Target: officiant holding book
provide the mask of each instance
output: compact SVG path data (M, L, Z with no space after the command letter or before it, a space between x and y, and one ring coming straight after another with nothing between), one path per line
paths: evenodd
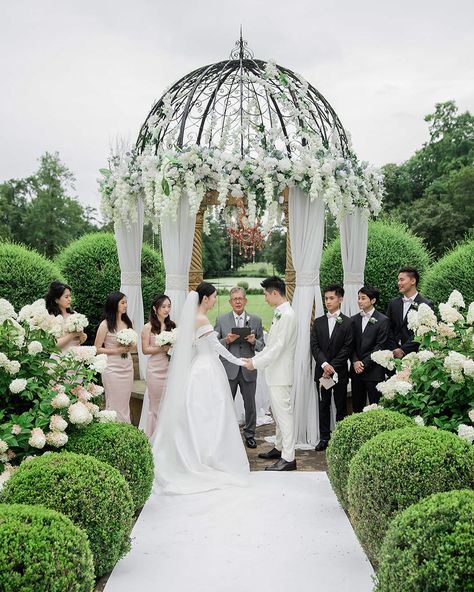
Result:
M247 313L245 309L247 302L245 289L241 287L233 287L230 292L230 303L232 311L218 317L216 321L215 330L221 343L235 356L239 358L251 358L264 347L262 322L259 316ZM256 448L255 433L257 416L255 398L257 374L257 370L250 370L244 367L234 365L221 358L226 371L233 398L235 398L238 386L244 402L245 418L244 437L248 448Z

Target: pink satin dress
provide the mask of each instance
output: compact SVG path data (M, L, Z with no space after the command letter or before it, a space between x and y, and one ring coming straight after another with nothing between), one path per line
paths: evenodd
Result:
M117 412L117 421L131 423L130 416L130 400L133 386L134 374L132 357L129 352L126 358L122 358L120 354L107 354L107 368L102 374L102 381L105 391L106 409L113 410ZM105 349L119 347L115 334L107 332L103 346Z
M160 403L165 387L169 364L169 359L165 352L162 351L158 353L150 355L147 366L146 381L148 391L149 403L147 420L145 432L150 438L154 432L156 425ZM155 342L156 334L150 333L149 345L155 347Z

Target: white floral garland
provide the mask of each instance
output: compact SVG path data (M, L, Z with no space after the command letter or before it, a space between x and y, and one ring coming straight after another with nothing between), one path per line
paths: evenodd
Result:
M139 197L143 200L146 219L157 229L163 216L175 218L181 196L186 194L192 214L196 214L207 191L217 191L218 212L224 208L229 193L236 197L246 195L248 204L249 221L266 214L266 228L278 221L278 197L286 187L299 186L306 192L311 200L322 199L333 216L338 220L358 207L363 209L367 216L376 215L380 212L384 186L381 172L367 163L358 161L353 155L344 156L338 143L338 135L333 133L330 147L324 147L321 138L303 123L311 120L311 106L307 95L308 83L300 77L299 84L289 78L272 63L268 61L264 76L246 75L250 82L259 84L285 107L286 113L294 123L300 143L297 153L292 149L292 158L276 147L286 141L280 128L261 129L245 128L252 129L253 153L242 156L240 152L240 126L233 131L226 125L216 146L191 145L181 149L175 147L175 138L167 138L166 144L149 144L141 155L130 151L121 158L112 157L109 168L100 170L104 178L99 180L104 218L128 225L137 220L137 204ZM168 94L163 97L163 106L159 114L149 118L147 124L154 142L173 116L171 98ZM296 105L271 81L277 78L283 82L297 99ZM209 135L214 124L211 117Z

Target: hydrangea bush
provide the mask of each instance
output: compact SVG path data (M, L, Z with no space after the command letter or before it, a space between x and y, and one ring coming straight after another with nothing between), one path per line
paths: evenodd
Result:
M115 419L114 412L100 410L94 400L103 393L103 388L95 382L96 373L104 370L107 363L105 354L97 355L95 347L75 347L62 354L56 345L56 339L66 330L61 317L55 317L48 314L43 299L22 308L18 314L7 300L0 299L0 394L3 402L0 411L0 487L15 469L27 457L62 448L67 442L70 428L79 428L94 421L110 421Z
M433 310L425 303L411 309L408 314L408 326L415 332L415 339L420 345L420 350L409 354L400 360L394 358L391 351L385 350L372 353L372 359L389 370L396 370L396 373L384 382L378 384L377 388L382 394L381 404L385 407L416 417L418 423L437 427L455 432L472 443L474 438L474 302L470 304L465 315L461 311L466 308L462 295L456 290L451 293L447 302L439 305L439 321Z

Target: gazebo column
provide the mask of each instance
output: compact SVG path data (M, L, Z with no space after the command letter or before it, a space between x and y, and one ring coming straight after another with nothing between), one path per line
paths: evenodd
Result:
M289 211L288 207L289 191L288 186L282 193L284 199L283 204L283 208L285 223L285 227L287 231L286 242L286 264L285 273L286 295L289 301L292 301L295 289L296 277L296 273L293 264L291 249L291 241L289 225Z
M204 214L207 207L207 202L203 201L196 215L196 222L193 243L193 249L189 272L189 290L195 290L198 285L202 282L203 277L202 251L203 247L202 234L204 218Z

